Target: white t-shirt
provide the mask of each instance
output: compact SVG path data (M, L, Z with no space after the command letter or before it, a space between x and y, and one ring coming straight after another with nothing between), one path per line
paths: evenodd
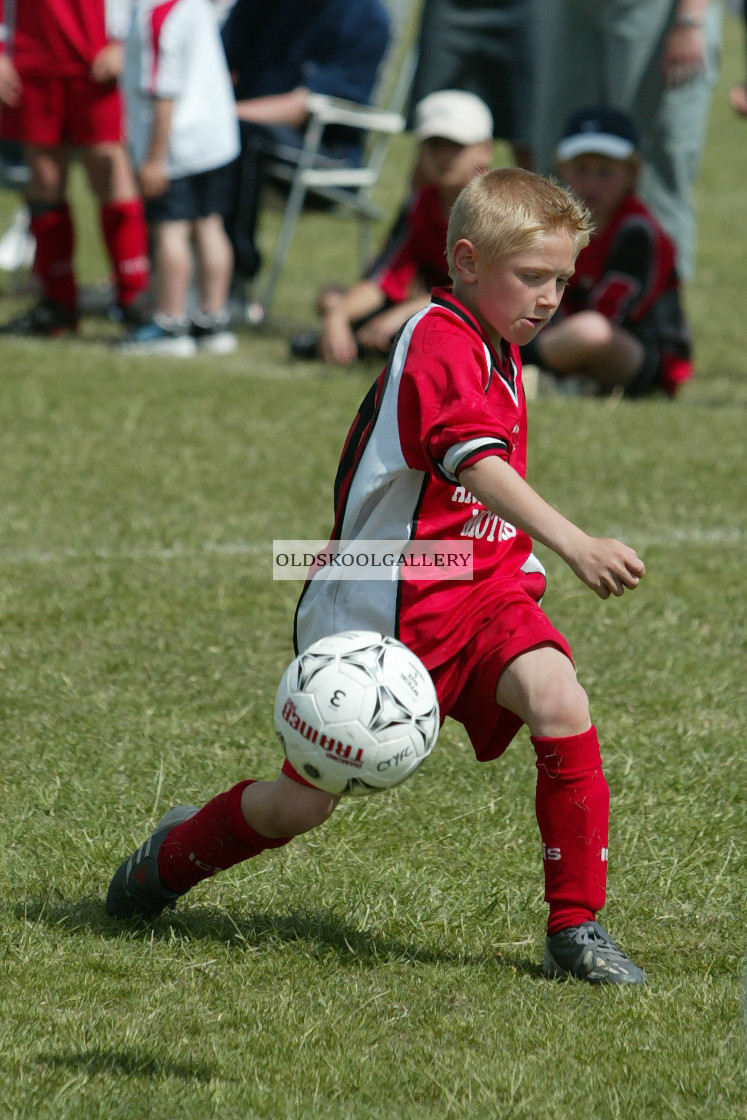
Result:
M174 105L169 139L168 172L170 178L177 178L217 168L233 160L239 153L239 133L234 94L220 37L216 15L210 0L136 0L126 45L123 85L126 99L129 141L134 165L139 167L147 155L152 126L154 98L173 99Z

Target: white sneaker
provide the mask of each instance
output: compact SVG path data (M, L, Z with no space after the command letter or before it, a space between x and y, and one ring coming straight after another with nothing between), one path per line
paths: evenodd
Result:
M207 314L196 310L192 316L190 332L199 350L218 355L223 355L235 352L238 346L238 337L230 328L230 316L226 313Z
M0 270L11 272L29 268L33 265L36 249L35 238L29 233L29 225L30 217L28 208L22 206L16 213L10 226L0 240Z

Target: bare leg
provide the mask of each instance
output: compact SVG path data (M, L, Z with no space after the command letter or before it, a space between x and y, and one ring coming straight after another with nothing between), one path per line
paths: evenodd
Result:
M281 773L274 781L257 781L246 787L242 793L241 809L245 822L261 835L272 839L297 835L309 831L326 821L339 802L339 797L302 785Z
M193 230L196 248L201 310L209 315L224 311L226 307L233 266L233 251L221 217L215 214L195 221Z
M154 271L154 307L156 311L171 318L182 319L186 316L188 291L192 272L192 258L190 238L190 223L186 221L169 221L155 225L152 232L155 264Z
M528 726L532 736L551 738L579 735L589 730L591 723L586 693L577 680L573 664L565 654L554 646L542 646L528 651L515 658L504 670L499 679L496 696L497 702L520 716Z
M140 198L127 152L123 145L116 143L102 143L81 149L81 158L84 164L91 188L100 203L121 202Z
M584 311L569 317L556 325L550 325L537 336L536 344L541 363L560 375L592 377L607 388L631 383L642 367L645 357L644 349L639 340L595 311Z
M59 205L64 202L67 182L68 156L66 149L59 147L43 147L35 145L25 145L25 156L30 172L30 180L27 192L28 202L51 206Z

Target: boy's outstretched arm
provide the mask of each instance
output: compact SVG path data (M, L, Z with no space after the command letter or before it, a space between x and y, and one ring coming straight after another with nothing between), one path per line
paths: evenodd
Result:
M644 564L633 549L614 539L591 537L553 508L508 464L497 456L488 456L459 472L459 482L490 510L558 554L582 581L605 600L610 594L621 596L626 589L635 589L645 573Z

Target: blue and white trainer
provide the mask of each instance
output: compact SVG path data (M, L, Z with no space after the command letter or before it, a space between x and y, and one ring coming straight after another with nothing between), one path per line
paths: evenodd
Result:
M162 355L180 357L191 357L197 352L197 344L191 334L189 320L175 320L156 312L150 321L139 326L124 338L115 342L114 347L121 352L133 355Z
M106 901L106 910L110 916L121 919L142 918L154 919L166 908L174 909L176 902L186 891L175 892L165 887L161 881L158 869L158 852L167 835L173 828L194 816L199 810L192 805L181 805L173 808L158 821L154 830L143 844L119 866L109 885Z
M573 927L569 927L546 939L543 972L551 978L574 977L595 984L641 984L646 982L646 974L617 946L599 923L592 921Z

